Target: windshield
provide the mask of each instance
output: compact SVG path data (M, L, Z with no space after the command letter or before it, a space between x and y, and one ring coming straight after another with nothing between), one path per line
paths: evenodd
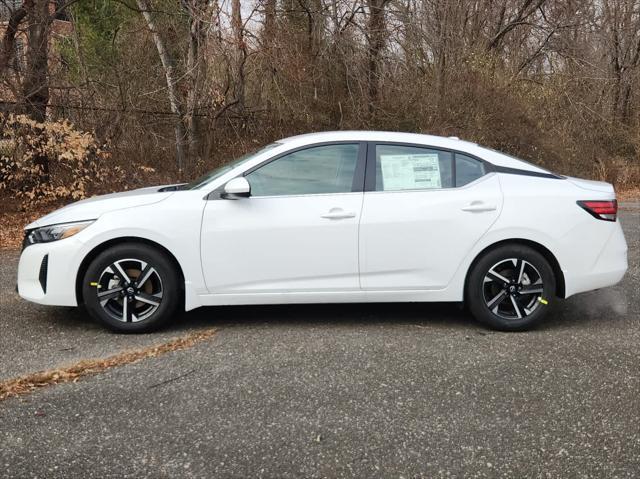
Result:
M276 142L259 149L246 154L226 164L222 165L191 182L185 185L181 185L179 189L184 190L191 190L196 189L218 178L244 162L249 160L281 144Z

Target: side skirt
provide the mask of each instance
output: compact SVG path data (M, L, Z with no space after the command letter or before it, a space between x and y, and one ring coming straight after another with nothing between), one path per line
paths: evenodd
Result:
M448 289L440 290L415 290L393 291L361 291L339 292L293 292L269 293L221 294L206 294L198 297L201 306L229 305L289 304L338 303L395 302L459 302L463 300L462 291L456 293Z

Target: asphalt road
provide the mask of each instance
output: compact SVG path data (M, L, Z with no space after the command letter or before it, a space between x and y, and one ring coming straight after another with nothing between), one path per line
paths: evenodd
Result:
M112 335L88 320L82 312L67 308L47 308L23 302L13 293L17 252L0 252L0 379L160 342L206 326L219 328L214 339L189 349L110 370L78 382L54 386L0 403L0 476L15 477L405 477L639 477L640 466L640 203L628 203L620 213L630 248L630 269L624 281L615 287L570 298L557 307L554 315L535 331L521 334L496 333L484 329L453 305L371 305L209 308L186 314L176 325L160 334L137 336Z

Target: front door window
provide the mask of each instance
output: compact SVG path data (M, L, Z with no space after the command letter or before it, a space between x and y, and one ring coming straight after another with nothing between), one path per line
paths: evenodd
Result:
M358 156L359 144L333 144L308 148L288 154L266 164L246 175L251 187L251 197L304 195L342 193L351 192Z

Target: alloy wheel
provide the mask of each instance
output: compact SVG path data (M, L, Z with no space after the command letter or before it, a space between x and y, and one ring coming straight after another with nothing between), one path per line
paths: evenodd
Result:
M101 307L113 319L123 322L138 322L146 319L156 312L162 302L163 294L163 285L160 276L154 267L143 260L132 258L115 261L103 270L97 282L97 296Z
M493 265L484 276L483 285L483 295L486 306L496 315L506 320L521 320L534 312L543 300L544 287L541 274L535 266L528 261L518 258L508 258Z

